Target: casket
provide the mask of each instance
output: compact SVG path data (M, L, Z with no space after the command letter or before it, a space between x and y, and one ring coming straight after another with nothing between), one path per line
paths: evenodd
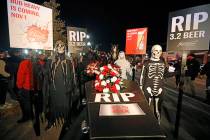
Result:
M87 109L88 118L88 122L90 129L89 133L90 139L164 139L166 138L165 134L161 130L157 120L154 116L148 105L148 103L136 82L127 80L125 79L124 84L126 88L119 93L98 93L94 88L94 81L89 81L91 82L86 83L86 92L88 111Z

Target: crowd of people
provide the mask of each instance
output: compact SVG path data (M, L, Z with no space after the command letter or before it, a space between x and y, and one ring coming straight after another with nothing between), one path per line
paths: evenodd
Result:
M132 68L129 61L125 57L125 52L114 52L113 54L116 56L113 57L112 52L107 53L90 49L87 53L83 54L80 53L78 56L74 56L67 55L66 49L66 45L61 41L57 41L55 45L55 50L48 55L43 50L38 53L34 50L27 49L27 53L23 52L26 50L16 49L11 49L8 54L6 50L0 50L0 108L3 109L5 105L7 92L9 93L12 100L19 102L22 114L22 117L16 122L22 123L35 118L34 107L36 113L37 111L40 117L47 118L48 122L46 129L48 129L55 125L64 123L68 127L71 123L72 98L79 90L79 101L81 105L83 100L85 96L84 86L85 82L89 81L94 79L94 75L88 75L86 71L87 65L93 62L97 62L97 66L102 66L110 63L120 65L125 63L122 62L126 62L127 66L124 73L124 67L122 68L123 78L127 80L126 73L127 71L130 78L132 75ZM121 55L118 59L118 53Z
M55 48L48 56L44 51L37 53L32 50L28 50L28 54L24 54L22 50L12 49L7 53L3 50L0 51L0 107L4 108L7 92L10 93L11 98L19 102L22 113L22 117L16 122L22 123L34 118L33 106L37 115L39 116L48 119L48 124L45 129L50 129L53 125L64 124L67 128L71 125L72 102L73 96L79 93L78 104L82 105L85 99L85 82L95 79L95 74L87 74L87 67L90 63L94 63L98 67L109 64L114 64L119 66L121 70L121 75L122 79L135 80L135 75L137 63L140 63L139 57L130 57L125 55L124 51L119 51L116 46L108 53L90 49L86 54L81 53L76 56L67 55L66 46L62 41L56 41ZM151 58L145 61L142 66L140 81L140 87L144 93L149 104L152 104L154 113L160 123L160 105L162 101L163 81L168 71L168 66L161 56L162 52L162 47L159 45L153 45L151 52ZM186 76L186 83L190 84L192 90L192 94L195 95L194 86L193 82L200 71L198 69L199 65L200 65L193 55L189 55L187 63ZM179 86L181 71L181 61L178 59L174 66L176 71L171 76L176 76L176 85ZM207 79L206 83L208 90L210 86L209 62L204 67L201 74L207 74Z

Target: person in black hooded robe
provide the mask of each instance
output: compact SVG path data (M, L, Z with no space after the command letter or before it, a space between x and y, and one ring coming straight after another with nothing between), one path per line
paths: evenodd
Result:
M49 62L50 66L50 74L51 80L50 84L49 101L49 109L48 126L45 128L47 129L51 128L52 125L57 125L64 124L64 123L69 126L71 121L71 104L72 95L74 91L75 84L74 79L74 69L72 60L67 56L65 54L65 44L61 41L60 40L56 42L55 47L55 54L51 59Z

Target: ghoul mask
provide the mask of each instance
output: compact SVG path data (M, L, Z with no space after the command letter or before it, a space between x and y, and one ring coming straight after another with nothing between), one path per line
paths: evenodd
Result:
M58 40L55 45L55 52L59 54L64 54L65 52L65 43L60 40Z

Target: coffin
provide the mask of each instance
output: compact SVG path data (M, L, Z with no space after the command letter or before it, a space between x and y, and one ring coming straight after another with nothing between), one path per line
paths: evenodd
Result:
M127 80L124 82L126 88L121 91L121 93L115 93L111 94L107 93L106 94L102 93L98 93L94 88L94 81L89 81L91 82L86 83L87 109L88 118L88 122L90 129L90 139L164 139L166 138L165 134L161 130L157 120L150 109L146 100L144 96L136 82Z

